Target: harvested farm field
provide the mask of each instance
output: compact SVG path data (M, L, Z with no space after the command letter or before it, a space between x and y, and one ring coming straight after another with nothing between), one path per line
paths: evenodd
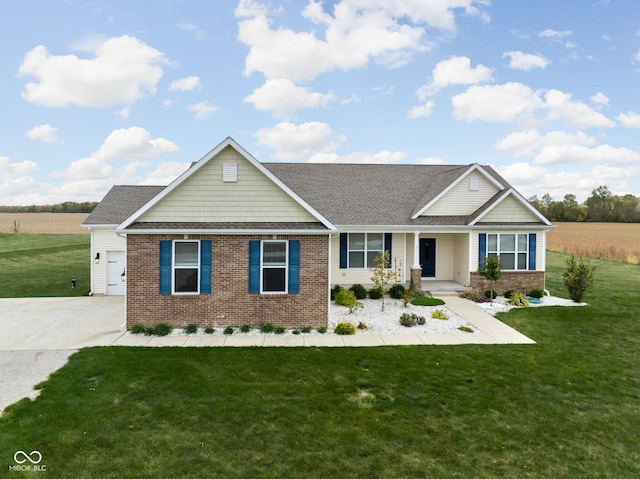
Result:
M88 230L80 226L87 217L88 213L0 213L0 233L10 233L14 232L14 225L17 225L18 232L23 233L48 234L89 234Z
M579 256L615 261L632 264L640 264L640 224L636 223L572 222L556 222L556 228L547 233L547 250Z

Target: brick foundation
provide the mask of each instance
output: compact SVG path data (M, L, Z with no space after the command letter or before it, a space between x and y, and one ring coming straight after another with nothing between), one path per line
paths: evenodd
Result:
M288 328L326 326L328 319L328 241L326 236L278 236L277 240L300 240L300 294L248 294L248 247L250 239L272 239L272 236L227 235L221 236L189 235L189 239L198 240L207 239L212 241L212 294L202 295L159 295L159 241L164 240L184 239L184 235L127 235L127 329L136 324L151 326L164 322L175 328L182 328L191 322L201 327L212 326L217 328L247 324L256 327L265 322Z
M544 289L545 283L545 273L541 271L520 271L516 272L503 272L500 280L494 286L487 280L476 272L472 272L470 284L471 288L476 289L482 293L487 290L494 289L499 295L503 295L506 290L514 290L519 292L528 291L535 289Z

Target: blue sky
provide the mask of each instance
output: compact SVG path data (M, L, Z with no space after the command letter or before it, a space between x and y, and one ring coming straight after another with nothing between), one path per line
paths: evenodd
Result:
M0 25L0 205L21 205L100 200L113 184L166 184L229 135L261 161L491 164L526 197L548 193L558 201L571 192L582 202L598 185L607 185L614 194L640 194L640 2L629 0L384 0L283 1L241 0L159 0L153 3L115 0L11 0L4 2Z

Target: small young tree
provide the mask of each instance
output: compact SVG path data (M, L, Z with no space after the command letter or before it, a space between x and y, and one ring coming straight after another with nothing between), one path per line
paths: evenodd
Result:
M493 301L494 297L493 291L496 283L500 280L502 274L501 269L501 264L499 258L496 256L487 256L481 263L478 269L478 273L489 281L491 285L491 302Z
M381 311L384 312L385 306L385 294L387 291L388 284L395 278L396 274L395 272L387 268L389 261L389 251L383 251L374 258L374 268L370 269L372 273L371 279L375 286L375 288L382 291L382 296Z
M590 264L589 261L582 257L577 261L573 254L566 262L567 269L563 274L564 283L572 300L577 303L581 302L584 294L592 288L594 280L594 273L595 267Z

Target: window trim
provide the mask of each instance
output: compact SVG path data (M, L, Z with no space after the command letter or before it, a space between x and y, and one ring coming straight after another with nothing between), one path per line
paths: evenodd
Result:
M346 248L346 256L347 262L346 268L356 270L369 270L375 266L367 266L368 253L374 251L378 253L386 251L386 238L385 233L371 232L373 233L363 232L356 232L352 233L347 233ZM370 234L381 235L382 245L382 249L378 250L371 249L370 251L368 248L368 235ZM356 249L352 250L350 247L350 239L352 234L360 234L364 235L364 249ZM362 252L364 256L363 257L363 262L364 266L351 266L350 262L351 252Z
M487 233L486 240L486 252L485 256L495 255L500 259L502 254L514 254L514 268L510 269L502 269L503 271L526 271L530 270L530 235L526 233L514 232L502 232L500 233ZM514 250L509 250L501 251L501 237L507 235L514 235ZM526 242L524 250L518 249L519 241L519 235L522 235L526 237ZM521 254L525 254L524 268L518 268L518 256ZM490 250L490 236L496 236L496 250ZM502 259L501 261L501 268L502 268Z
M289 250L289 240L260 240L260 294L289 294L289 269L290 265ZM265 266L264 261L265 256L264 251L265 244L277 243L285 244L285 264L276 266ZM264 291L264 269L284 269L285 276L284 279L284 291Z
M171 255L171 295L196 295L201 294L201 240L172 240ZM175 274L177 269L193 269L193 266L188 267L176 267L175 261L176 255L176 243L193 243L197 244L197 261L196 265L197 275L197 283L195 291L176 291L175 286L176 288Z

